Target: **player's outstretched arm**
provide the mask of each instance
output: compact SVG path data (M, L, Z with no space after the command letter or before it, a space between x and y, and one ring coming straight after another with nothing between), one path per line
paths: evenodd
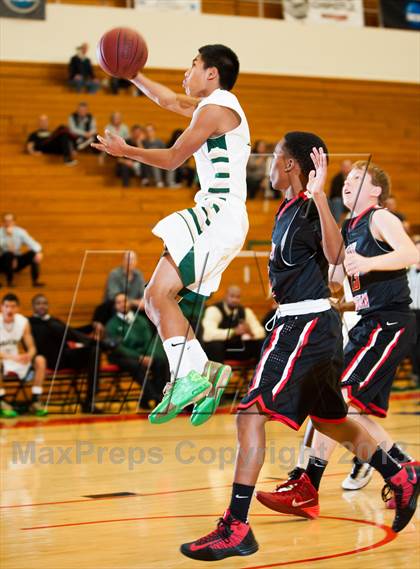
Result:
M137 87L150 99L161 107L185 116L191 117L193 113L200 101L200 99L182 94L178 94L167 87L148 78L140 73L130 81Z
M376 240L387 243L394 250L385 254L372 257L365 257L356 253L346 253L344 262L346 270L349 275L361 274L365 274L371 271L391 271L403 269L418 262L419 255L416 247L406 232L400 220L392 213L384 209L380 209L375 212L371 219L371 231Z
M329 263L333 265L339 265L344 260L343 242L341 233L332 215L324 189L327 175L327 157L322 148L313 148L311 156L315 169L310 172L307 186L307 190L313 199L318 211L321 223L322 243L325 256Z
M181 165L197 151L205 142L209 138L216 132L229 110L225 108L213 105L207 105L201 109L199 113L194 118L190 125L178 139L172 147L167 149L144 149L128 145L123 138L108 131L105 132L105 137L98 136L99 143L93 143L92 146L99 150L118 157L124 157L141 162L145 164L168 170L172 170L177 168Z

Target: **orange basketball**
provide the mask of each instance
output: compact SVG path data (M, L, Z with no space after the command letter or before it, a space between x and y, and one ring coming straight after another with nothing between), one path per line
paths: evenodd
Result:
M97 46L97 56L99 64L104 71L110 75L117 77L129 79L133 78L144 66L148 57L148 50L147 45L143 37L136 31L129 28L115 28L103 34Z

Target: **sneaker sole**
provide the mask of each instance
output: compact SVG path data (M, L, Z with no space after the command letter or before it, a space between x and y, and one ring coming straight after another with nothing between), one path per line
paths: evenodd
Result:
M296 508L290 507L283 505L280 508L276 501L269 495L262 493L257 492L256 495L257 500L265 506L270 509L276 511L280 513L288 514L313 520L318 518L320 514L320 508L319 504L317 505L305 508Z
M257 542L254 546L244 547L238 546L225 551L221 550L198 550L193 552L188 549L187 546L181 545L180 552L184 555L192 559L204 561L216 561L221 560L225 558L236 556L246 556L251 555L257 552L259 548Z
M175 397L169 402L174 406L168 412L169 405L165 405L160 411L158 405L153 412L149 414L148 418L150 423L155 424L160 424L168 422L177 416L186 405L193 403L195 398L209 389L210 383L207 382L207 385L205 384L196 387L188 396L184 396L179 400L175 401Z
M395 528L395 519L392 526L392 530L397 533L403 530L409 523L414 515L416 510L417 502L420 491L420 467L415 467L415 470L417 479L415 487L413 494L410 499L408 512L409 514L400 527Z
M212 417L220 403L224 391L228 385L232 374L232 370L230 366L224 366L217 372L216 381L212 389L216 392L216 397L212 396L208 396L196 404L191 415L190 421L193 426L199 426L203 424Z

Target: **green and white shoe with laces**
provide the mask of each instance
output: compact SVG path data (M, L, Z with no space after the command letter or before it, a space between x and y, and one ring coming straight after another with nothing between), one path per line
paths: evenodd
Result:
M223 393L229 382L232 372L232 370L230 366L210 361L206 365L203 375L209 380L212 385L212 388L209 394L204 398L200 400L195 404L190 420L192 425L197 426L201 425L211 418L219 405Z
M194 403L210 392L212 385L207 379L195 371L191 371L184 378L179 378L165 386L163 399L148 416L150 422L154 424L166 423L175 417L181 412L183 408L190 404Z

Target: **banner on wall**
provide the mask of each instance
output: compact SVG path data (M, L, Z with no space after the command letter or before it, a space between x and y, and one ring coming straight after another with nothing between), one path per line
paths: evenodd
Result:
M283 0L283 11L285 20L304 23L325 24L333 23L341 25L360 27L364 25L363 0Z
M384 27L406 29L420 30L420 1L406 0L380 0L380 10L381 22Z
M45 19L45 0L0 0L0 17L34 19Z
M195 12L201 12L201 0L135 0L136 7L146 8L150 9L159 10L173 10Z

